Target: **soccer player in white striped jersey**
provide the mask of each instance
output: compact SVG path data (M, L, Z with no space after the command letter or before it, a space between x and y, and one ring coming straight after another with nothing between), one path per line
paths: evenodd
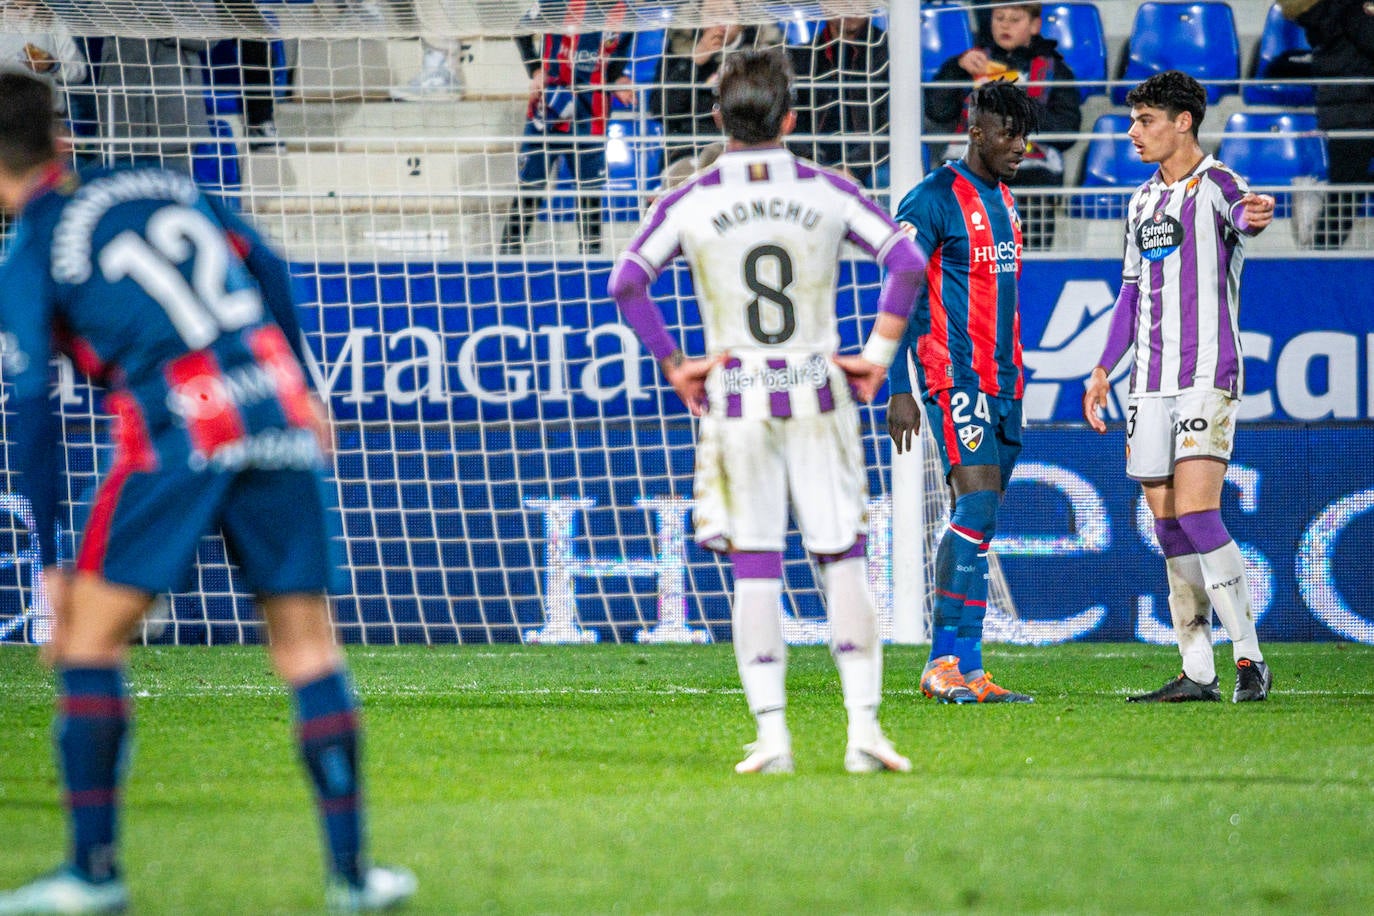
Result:
M734 575L733 640L744 692L757 724L757 738L736 770L741 773L792 772L793 758L785 714L785 646L779 614L789 499L806 547L820 564L831 627L831 644L849 720L844 765L849 772L907 771L911 763L884 737L876 716L881 693L881 644L866 578L865 546L867 479L855 400L869 402L885 379L924 279L924 257L885 211L866 199L856 183L789 154L782 141L794 124L787 57L775 49L731 54L720 76L717 119L727 134L727 147L712 168L659 199L610 276L611 294L680 397L701 420L696 455L694 537L709 548L729 554ZM846 240L887 268L874 328L861 355L840 356L835 303L837 270ZM651 281L680 253L690 262L708 356L687 359L648 294Z
M1249 192L1245 180L1202 150L1196 137L1206 109L1206 92L1194 78L1174 70L1151 76L1127 95L1133 122L1128 134L1143 161L1160 165L1156 174L1133 194L1127 210L1123 280L1104 352L1087 383L1083 406L1084 417L1098 433L1107 429L1099 412L1107 405L1110 373L1129 349L1134 348L1127 413L1127 474L1141 483L1167 569L1171 615L1182 658L1182 673L1157 690L1128 698L1134 702L1214 701L1221 699L1211 640L1211 612L1214 608L1233 643L1237 675L1233 702L1264 700L1273 678L1260 650L1242 555L1221 520L1220 499L1233 445L1244 371L1238 320L1240 283L1245 242L1273 222L1274 198Z

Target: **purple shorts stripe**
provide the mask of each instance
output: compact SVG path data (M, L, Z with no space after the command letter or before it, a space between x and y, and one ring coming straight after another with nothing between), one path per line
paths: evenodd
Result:
M866 536L860 533L853 544L848 550L838 554L814 554L817 562L824 565L850 559L866 557Z
M299 727L299 733L302 741L312 741L344 734L357 729L357 713L353 710L348 710L301 721Z
M771 391L769 395L771 417L779 418L790 418L792 414L791 395L789 390ZM768 368L774 370L785 370L788 366L786 359L768 359L767 364Z

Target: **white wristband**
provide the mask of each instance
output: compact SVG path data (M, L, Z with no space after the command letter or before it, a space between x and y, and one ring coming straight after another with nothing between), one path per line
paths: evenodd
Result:
M881 366L888 369L895 359L901 340L889 338L874 332L869 337L860 355L867 361Z

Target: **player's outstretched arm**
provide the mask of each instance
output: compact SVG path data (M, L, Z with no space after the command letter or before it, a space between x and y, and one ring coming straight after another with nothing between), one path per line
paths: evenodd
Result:
M1241 230L1255 236L1266 228L1273 222L1275 210L1275 200L1272 196L1248 192L1240 199L1243 206L1241 221Z

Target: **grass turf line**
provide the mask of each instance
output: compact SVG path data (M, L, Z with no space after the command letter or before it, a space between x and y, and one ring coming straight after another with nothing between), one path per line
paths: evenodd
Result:
M1033 707L936 706L915 687L924 649L888 647L884 729L916 763L913 775L850 776L842 771L844 720L834 668L821 646L791 650L788 709L799 772L791 777L740 778L731 771L752 731L729 647L351 647L349 654L363 701L375 859L412 866L422 882L414 913L897 913L977 910L1000 912L1372 911L1367 852L1374 847L1374 647L1329 643L1270 645L1277 693L1264 705L1127 706L1126 693L1153 688L1178 670L1175 649L1137 645L1078 644L1046 648L990 647L988 663L1000 683L1036 695ZM135 649L130 678L136 713L134 764L124 828L126 870L139 914L315 912L322 899L319 842L305 780L294 758L288 703L259 648ZM62 824L50 747L51 683L31 649L0 650L0 887L10 887L53 865L62 856ZM1225 697L1233 682L1228 647L1217 651Z

